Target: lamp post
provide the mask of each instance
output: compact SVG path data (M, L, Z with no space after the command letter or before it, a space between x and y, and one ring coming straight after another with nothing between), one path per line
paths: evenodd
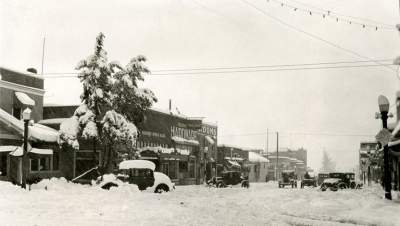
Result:
M391 177L389 169L389 151L388 144L386 143L383 148L384 154L384 180L385 194L385 198L390 200L392 199L391 194ZM381 95L378 98L378 103L380 112L380 116L382 120L383 127L384 131L386 129L387 131L387 123L389 108L389 102L388 100L385 96Z
M21 171L22 176L22 180L21 187L25 189L26 189L26 180L27 174L26 169L27 161L28 143L28 125L31 118L31 110L28 108L27 108L23 111L24 129L24 142L23 146L22 165L22 173Z

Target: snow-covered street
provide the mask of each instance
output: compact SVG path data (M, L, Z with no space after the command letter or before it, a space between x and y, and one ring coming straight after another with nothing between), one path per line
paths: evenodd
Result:
M382 199L382 191L377 187L355 190L332 191L322 192L317 189L293 189L289 188L281 189L274 183L252 183L250 189L244 189L239 187L216 189L203 186L178 186L174 192L159 194L139 192L135 186L129 185L108 191L93 187L68 183L58 179L47 184L47 190L43 189L46 183L32 187L32 191L25 191L8 183L0 182L0 213L1 225L117 225L400 225L400 203Z

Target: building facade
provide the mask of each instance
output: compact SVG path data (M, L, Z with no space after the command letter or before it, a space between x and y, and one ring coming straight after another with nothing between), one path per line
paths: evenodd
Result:
M63 175L66 172L70 171L68 164L62 164L72 157L60 151L56 142L58 134L55 130L35 123L42 119L43 109L44 82L43 78L32 73L28 72L21 72L5 68L0 68L0 167L0 180L5 180L20 184L22 180L22 169L27 168L27 181L33 181L37 179ZM24 126L22 119L22 112L28 108L31 110L30 118L31 120L28 127L28 160L23 168L22 158Z

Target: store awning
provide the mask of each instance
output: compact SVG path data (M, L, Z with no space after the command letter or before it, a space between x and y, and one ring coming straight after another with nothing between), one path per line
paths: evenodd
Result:
M17 146L0 146L0 153L3 152L10 152L14 151L19 147Z
M35 104L35 101L31 98L25 93L21 92L15 92L15 95L20 102L25 105L32 106L36 105Z
M175 142L180 144L195 145L199 145L199 142L196 140L191 140L176 136L173 136L171 139Z
M47 149L33 148L29 146L28 147L28 153L30 153L42 155L53 155L53 150L51 149ZM23 154L23 147L16 146L12 146L16 148L11 152L10 151L10 155L17 157L21 157Z
M215 144L214 140L209 136L205 136L206 139L208 143L212 145Z
M58 138L58 131L48 127L38 124L34 124L29 126L28 135L28 139L31 140L35 140L47 142L57 142ZM24 122L19 120L7 112L0 108L0 122L2 122L8 126L12 127L14 129L23 136L24 130Z

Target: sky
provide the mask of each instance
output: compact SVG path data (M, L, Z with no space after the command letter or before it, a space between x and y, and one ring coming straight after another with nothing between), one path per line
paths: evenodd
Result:
M105 46L110 60L118 60L124 65L133 57L141 54L147 57L147 67L156 74L156 70L316 63L325 62L393 59L400 54L400 37L395 29L365 29L358 25L332 19L322 19L321 15L304 13L280 5L272 0L224 0L214 1L210 0L80 1L23 0L19 1L1 1L0 65L24 71L27 67L34 67L41 71L43 40L45 36L44 72L46 76L45 83L45 103L78 104L81 86L77 78L54 78L54 73L73 73L77 62L93 52L96 35L101 31L106 35ZM147 75L141 86L152 89L158 98L157 108L168 108L168 100L172 100L173 107L188 116L203 116L204 120L218 124L218 143L231 144L237 146L266 149L266 132L268 128L268 148L270 152L276 150L276 132L279 132L279 147L298 148L302 147L308 150L308 165L317 170L320 166L324 149L337 164L338 170L350 170L358 164L358 152L360 141L374 140L374 135L380 130L381 122L373 117L378 110L377 99L380 94L387 96L392 105L400 82L393 70L382 66L371 67L285 71L269 71L238 73L170 75ZM393 25L399 21L399 4L395 1L357 0L280 0L288 4L308 9L312 6L354 17L360 17Z

